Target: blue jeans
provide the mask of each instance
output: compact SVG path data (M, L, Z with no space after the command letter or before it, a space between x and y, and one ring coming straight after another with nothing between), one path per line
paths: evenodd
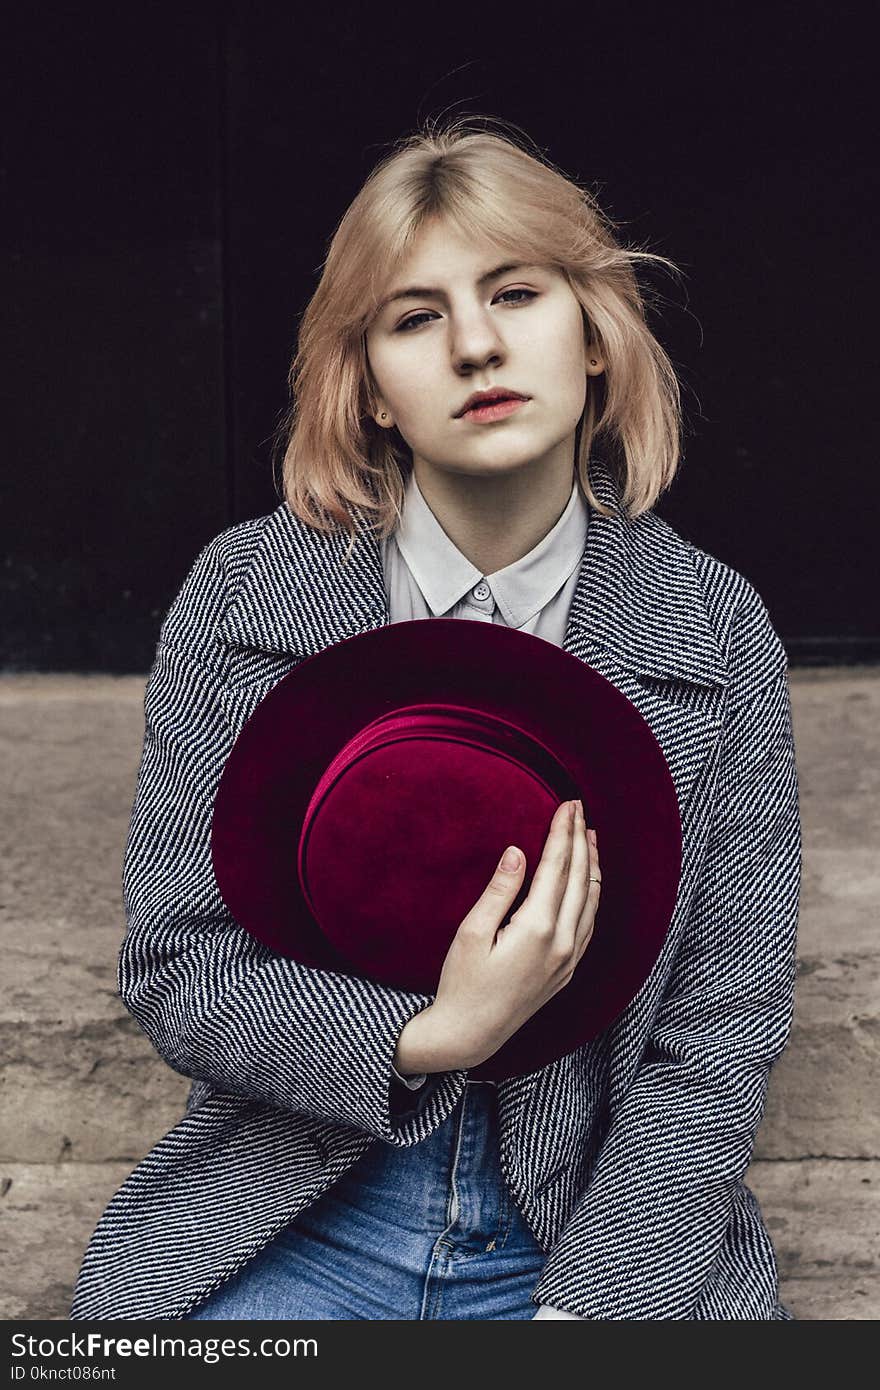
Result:
M469 1082L454 1111L426 1140L405 1149L377 1141L344 1175L229 1280L186 1317L193 1320L254 1319L279 1320L527 1320L538 1310L529 1298L547 1258L518 1211L500 1171L498 1152L497 1090L489 1083Z

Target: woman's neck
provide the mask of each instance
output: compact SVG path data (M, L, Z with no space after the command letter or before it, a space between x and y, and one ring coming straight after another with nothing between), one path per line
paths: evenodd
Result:
M504 475L476 476L440 470L416 458L414 465L416 482L426 502L447 535L462 553L485 575L497 572L529 553L548 533L558 521L570 499L575 472L568 450L567 456L555 461L544 459Z

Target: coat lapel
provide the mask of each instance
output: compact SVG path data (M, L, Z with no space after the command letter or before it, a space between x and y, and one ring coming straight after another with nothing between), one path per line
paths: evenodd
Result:
M358 531L350 556L348 536L326 535L304 524L283 504L268 516L255 552L221 624L218 635L233 646L304 659L337 642L384 625L390 620L379 543L369 530L362 515L355 513Z
M726 668L709 620L690 556L690 545L651 511L629 521L622 511L618 489L607 466L591 463L591 480L598 499L613 510L610 518L590 509L584 560L570 613L564 648L585 659L589 652L601 649L632 674L713 686L727 684Z

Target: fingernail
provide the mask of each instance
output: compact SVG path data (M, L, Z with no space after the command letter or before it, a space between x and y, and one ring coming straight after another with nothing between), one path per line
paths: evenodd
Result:
M576 804L573 800L568 803L568 821L573 822L575 815L576 808Z
M592 828L588 828L588 834L591 844L595 847L597 846L596 831Z
M505 871L514 871L519 867L520 861L520 856L518 851L513 846L506 849L500 863L500 868Z

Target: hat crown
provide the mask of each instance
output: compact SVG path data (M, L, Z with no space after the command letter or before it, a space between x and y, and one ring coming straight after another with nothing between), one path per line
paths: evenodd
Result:
M472 770L484 768L487 778L493 775L483 760L486 756L504 759L553 803L581 794L569 770L540 738L510 720L470 706L442 703L419 703L398 707L369 722L345 743L321 776L305 812L299 840L297 862L300 887L314 917L332 938L332 927L322 916L315 880L326 880L327 866L323 853L311 858L309 852L317 832L325 845L338 829L340 842L351 813L346 790L352 790L352 774L358 774L361 790L355 791L365 816L382 817L382 800L377 793L371 805L364 801L364 787L401 796L404 788L411 801L410 814L413 827L423 823L424 811L417 798L429 797L444 754L438 745L459 745L459 758ZM360 765L382 753L381 769L373 777ZM401 808L397 803L394 813L399 821ZM466 817L468 808L462 804L461 817ZM348 776L348 789L342 786Z

